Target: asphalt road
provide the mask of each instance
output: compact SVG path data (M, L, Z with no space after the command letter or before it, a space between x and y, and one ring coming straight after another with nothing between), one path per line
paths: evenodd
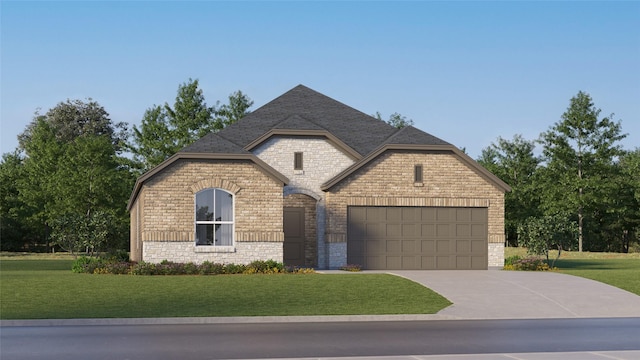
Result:
M228 359L381 356L451 354L470 354L640 350L640 318L599 318L595 319L488 320L373 322L217 324L175 325L137 325L13 327L0 327L0 353L2 360L19 359Z

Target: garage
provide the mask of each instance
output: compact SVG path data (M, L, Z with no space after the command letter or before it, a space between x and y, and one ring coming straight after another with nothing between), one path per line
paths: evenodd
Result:
M364 269L375 270L472 270L488 268L488 215L487 208L461 207L392 207L348 206L347 263L352 264L360 264Z

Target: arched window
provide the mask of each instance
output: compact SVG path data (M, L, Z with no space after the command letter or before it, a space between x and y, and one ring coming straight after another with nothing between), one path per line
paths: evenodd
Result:
M233 208L233 195L225 190L214 188L202 190L196 194L195 205L195 231L196 245L211 246L233 246L234 223Z

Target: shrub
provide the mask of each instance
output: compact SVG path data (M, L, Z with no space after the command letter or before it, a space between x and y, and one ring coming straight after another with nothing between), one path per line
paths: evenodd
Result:
M256 273L267 274L280 273L284 272L284 264L273 260L256 260L249 264L243 273Z
M102 260L97 258L92 257L80 256L73 262L72 267L72 272L77 273L87 273L92 274L96 269L102 265Z
M199 273L202 275L215 275L224 274L225 268L226 267L222 264L214 263L208 261L204 261L199 267Z
M505 270L528 271L547 271L551 270L551 269L545 260L541 258L535 257L520 258L516 259L510 259L518 256L516 256L509 258L511 263L507 263L507 260L505 260L505 265L503 269Z
M224 268L224 273L227 274L243 274L246 269L246 265L236 264L226 264Z
M340 266L340 270L351 272L357 272L361 271L361 265L353 264L348 264L341 267Z
M504 260L504 264L505 266L512 265L516 262L522 259L521 256L517 255L514 255L509 257Z

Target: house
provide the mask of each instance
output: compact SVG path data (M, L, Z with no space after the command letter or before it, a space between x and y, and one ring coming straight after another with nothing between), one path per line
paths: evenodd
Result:
M326 269L359 263L365 269L486 269L490 266L502 266L504 255L504 194L510 187L453 145L411 126L398 129L304 86L299 85L217 133L211 133L183 149L137 180L128 206L131 216L131 259L135 261L159 262L163 260L190 262L247 263L258 259L282 261L288 265Z

